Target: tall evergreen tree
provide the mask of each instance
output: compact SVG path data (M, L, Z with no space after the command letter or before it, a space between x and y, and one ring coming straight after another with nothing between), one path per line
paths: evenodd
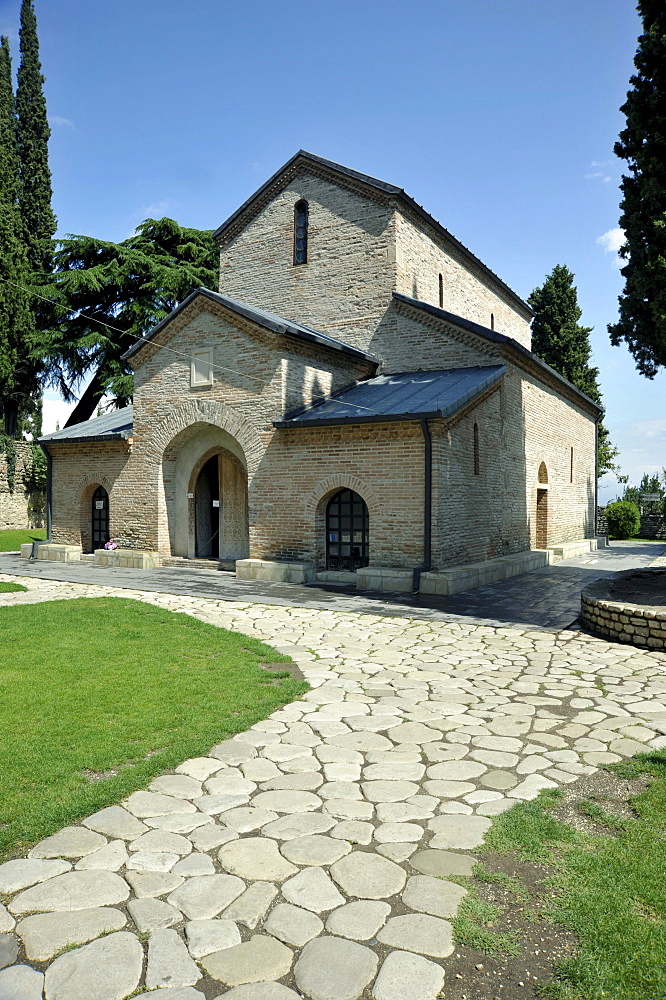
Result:
M18 436L21 413L34 408L39 389L35 366L30 357L35 345L34 317L30 307L29 295L25 290L30 281L29 265L22 238L23 232L18 205L20 179L16 140L14 102L9 44L7 38L2 37L0 45L0 398L5 434L11 437Z
M652 379L661 366L666 366L666 5L663 0L639 0L638 9L643 21L643 34L639 37L635 63L637 73L630 78L631 88L621 109L626 117L626 126L614 148L616 155L628 162L629 176L623 175L620 226L624 229L626 241L619 253L627 262L622 269L626 287L619 299L619 320L608 327L612 344L625 341L636 362L638 372Z
M527 300L535 312L532 328L532 350L543 360L598 404L602 406L602 396L598 385L599 369L590 365L591 351L589 336L592 329L580 325L581 311L577 299L577 291L573 283L574 276L565 265L556 265L541 287L534 290ZM619 452L611 443L608 430L600 420L598 431L598 475L615 470L615 458Z
M56 220L51 207L52 190L50 169L48 163L48 141L50 134L43 88L44 78L41 72L36 18L32 0L22 0L19 31L21 60L17 76L16 108L18 149L20 168L19 202L29 260L32 270L36 272L52 271L53 237L56 230Z

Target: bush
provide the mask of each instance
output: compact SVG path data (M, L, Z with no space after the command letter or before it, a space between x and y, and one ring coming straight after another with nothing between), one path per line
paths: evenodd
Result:
M608 505L605 509L605 515L610 535L618 539L624 539L629 538L637 534L640 528L641 517L639 507L631 501L617 501Z

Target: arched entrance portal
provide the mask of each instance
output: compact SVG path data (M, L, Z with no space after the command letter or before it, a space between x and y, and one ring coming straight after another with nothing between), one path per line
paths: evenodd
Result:
M248 542L247 477L245 469L238 458L225 449L217 448L211 456L209 451L193 469L194 517L194 554L196 558L219 559L223 561L232 561L247 557Z
M99 485L94 492L92 498L92 508L91 512L92 522L92 550L103 548L110 538L109 529L109 499L107 491L103 486Z
M326 510L326 568L329 570L354 571L369 564L369 519L367 505L360 495L347 489L335 494L328 503Z

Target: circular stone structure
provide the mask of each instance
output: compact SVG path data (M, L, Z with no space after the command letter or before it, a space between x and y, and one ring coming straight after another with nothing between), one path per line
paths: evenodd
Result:
M608 580L598 580L583 589L581 595L581 621L584 627L594 634L602 638L653 650L666 650L666 569L641 569L618 573Z

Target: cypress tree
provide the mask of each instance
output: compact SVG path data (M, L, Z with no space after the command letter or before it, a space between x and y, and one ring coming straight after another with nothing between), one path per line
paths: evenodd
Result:
M16 138L10 52L7 38L2 37L0 44L0 401L6 436L17 437L19 430L19 419L22 412L33 407L35 398L39 390L34 364L30 359L30 352L34 346L34 319L30 306L28 293L24 290L29 282L29 266L22 238L23 233L17 200L20 182Z
M41 72L36 18L32 0L22 0L19 35L21 59L17 79L16 105L18 148L20 167L19 203L30 267L36 272L50 272L52 268L53 238L56 228L56 220L51 207L52 189L48 158L48 141L50 134L43 88L44 78Z
M541 287L534 290L527 300L535 312L532 328L532 351L601 407L602 397L598 383L599 369L590 365L591 351L589 336L592 329L580 325L581 311L577 299L577 291L573 283L574 275L565 265L556 265ZM598 475L616 468L614 460L618 453L610 441L609 432L601 420L598 427Z
M635 63L637 73L630 78L631 89L621 110L626 115L626 126L614 148L616 155L628 162L629 176L623 175L620 225L626 234L626 241L619 254L628 263L621 269L626 284L619 300L619 320L608 327L611 342L616 345L625 341L636 362L638 372L652 379L661 366L666 366L666 7L663 0L640 0L638 7L643 23L643 34L639 37Z

